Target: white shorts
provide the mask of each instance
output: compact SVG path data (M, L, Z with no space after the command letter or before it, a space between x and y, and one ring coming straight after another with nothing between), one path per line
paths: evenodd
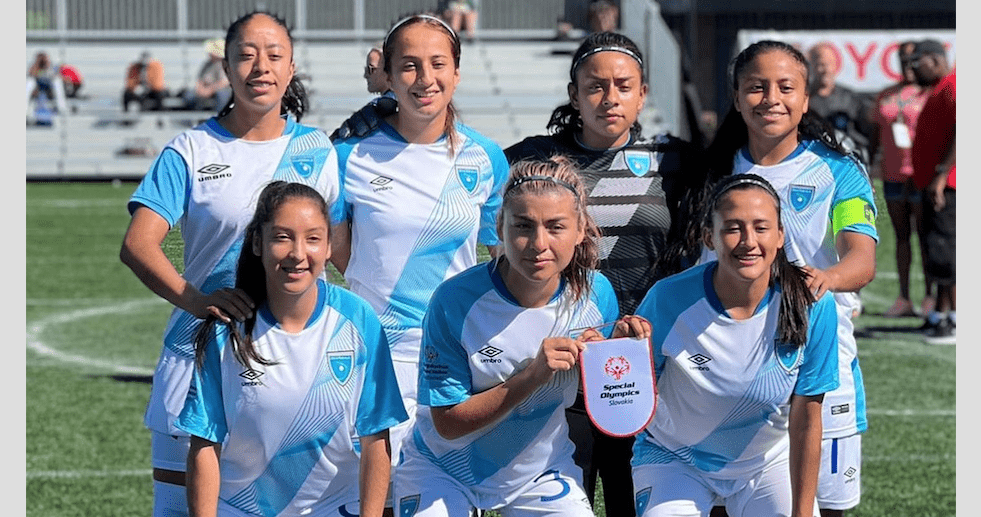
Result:
M581 486L581 472L569 458L569 472L560 472L559 468L546 469L534 479L510 494L494 494L494 499L500 501L507 499L507 503L481 505L477 495L472 489L416 453L408 455L396 474L394 498L396 502L394 513L400 517L470 517L475 508L497 510L502 517L594 517L588 498Z
M749 478L729 480L721 480L708 477L696 468L677 462L644 465L633 468L636 513L638 517L708 517L714 506L725 506L728 517L789 516L792 510L792 494L789 471L789 459L784 457L773 462L762 471ZM819 517L818 505L814 504L813 517Z
M416 418L418 382L418 362L412 362L393 360L394 369L406 411L409 416L408 420L390 428L389 433L393 468L400 462L402 443L411 437L412 428Z
M856 434L844 438L822 439L821 464L818 480L817 496L820 508L831 510L846 510L854 508L859 504L861 495L861 434Z
M186 472L186 462L190 444L190 438L186 436L173 436L151 430L151 460L153 468L182 472ZM153 484L154 490L153 517L186 517L188 512L185 486L176 485L154 480Z

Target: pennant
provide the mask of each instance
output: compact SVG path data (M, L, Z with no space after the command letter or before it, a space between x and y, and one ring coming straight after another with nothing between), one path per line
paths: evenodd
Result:
M653 417L656 409L656 381L653 369L652 349L648 339L623 337L614 339L587 342L586 347L580 355L580 365L586 410L594 425L607 435L618 437L634 436L646 427Z

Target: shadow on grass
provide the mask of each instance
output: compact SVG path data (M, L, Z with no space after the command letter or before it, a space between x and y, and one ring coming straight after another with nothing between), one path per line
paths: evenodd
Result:
M115 375L110 375L109 378L118 382L147 384L148 385L152 384L152 376L144 375L128 375L119 374ZM93 378L97 376L89 376Z

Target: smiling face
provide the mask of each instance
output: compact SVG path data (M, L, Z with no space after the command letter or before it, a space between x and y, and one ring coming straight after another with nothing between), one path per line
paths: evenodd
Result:
M447 114L447 110L460 79L459 70L456 65L450 37L444 30L426 23L413 23L400 28L392 37L390 57L386 55L386 61L389 83L398 100L397 125L408 122L439 126L441 130Z
M756 56L737 77L734 105L746 124L751 148L755 145L780 149L787 155L797 146L798 126L804 114L808 110L807 73L805 66L787 53L780 50L770 50Z
M233 93L236 108L263 114L273 112L279 116L282 99L295 71L292 55L292 46L286 29L269 16L262 14L257 14L246 21L241 27L236 38L228 44L224 65Z
M735 188L722 196L712 216L712 226L703 230L703 242L710 249L714 250L718 258L718 273L723 285L735 286L752 284L768 286L771 268L778 251L784 244L784 232L780 224L777 204L771 195L759 187Z
M604 51L587 58L576 72L576 83L569 85L569 95L572 106L579 111L583 124L582 143L594 148L605 149L625 144L629 139L630 131L644 105L648 88L643 81L641 68L637 61L628 55L617 51Z
M559 287L562 273L571 262L577 245L584 239L584 231L576 205L576 201L572 193L561 188L537 193L530 192L519 194L506 201L498 228L501 236L508 267L502 276L509 290L518 300L533 299L548 299Z
M328 234L328 225L320 206L312 200L304 197L289 197L275 211L271 220L261 226L261 242L254 242L252 252L261 258L266 277L266 288L271 301L282 296L293 297L316 296L316 281L323 272L331 252Z

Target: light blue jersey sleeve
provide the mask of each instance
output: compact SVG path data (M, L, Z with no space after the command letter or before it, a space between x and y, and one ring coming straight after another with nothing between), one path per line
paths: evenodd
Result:
M347 139L334 142L334 149L337 154L338 166L338 195L337 200L330 206L330 213L331 223L335 225L342 222L349 221L351 217L351 205L347 202L346 195L346 172L348 159L353 149L357 142L355 139Z
M829 292L811 307L809 318L808 340L804 350L804 357L798 373L798 379L793 392L801 396L814 396L832 391L839 387L838 364L838 344L837 333L838 315L833 295Z
M636 309L635 314L648 320L652 327L651 343L653 347L652 351L654 359L655 375L660 376L667 357L661 353L663 344L679 315L710 292L711 280L716 262L713 261L697 265L686 270L656 282L650 289Z
M877 213L872 186L863 165L852 157L841 157L833 161L826 160L830 166L835 183L835 191L829 216L832 222L835 235L842 230L860 233L869 236L877 242L879 240L875 224Z
M186 211L190 195L190 187L188 169L187 165L182 156L172 148L166 146L153 163L149 171L145 176L129 200L128 209L131 215L142 205L151 209L162 217L173 227Z
M203 367L194 369L185 405L174 425L191 435L216 443L221 443L227 435L228 431L223 401L221 365L221 351L227 342L228 331L224 324L217 323L206 348Z
M593 275L591 297L603 316L603 323L615 322L620 318L619 305L614 291L612 285L606 276L598 272L594 272ZM606 327L603 333L606 338L610 338L613 331L613 326Z
M355 426L359 436L370 436L408 420L408 416L405 410L391 358L389 346L386 335L376 314L366 302L352 293L336 286L331 286L337 293L335 308L353 324L362 338L366 353L365 375L360 398L358 403Z
M499 244L496 226L497 215L502 205L502 191L510 173L510 166L502 149L496 143L472 129L461 124L457 128L474 140L487 154L491 164L491 175L492 185L490 195L481 209L480 229L478 235L478 242L487 246L494 246Z
M461 341L462 326L466 314L453 314L451 305L444 303L443 298L452 291L445 288L445 283L434 292L429 308L423 319L423 332L420 350L420 360L418 392L418 404L433 407L451 406L467 400L472 395L472 378L468 357Z

